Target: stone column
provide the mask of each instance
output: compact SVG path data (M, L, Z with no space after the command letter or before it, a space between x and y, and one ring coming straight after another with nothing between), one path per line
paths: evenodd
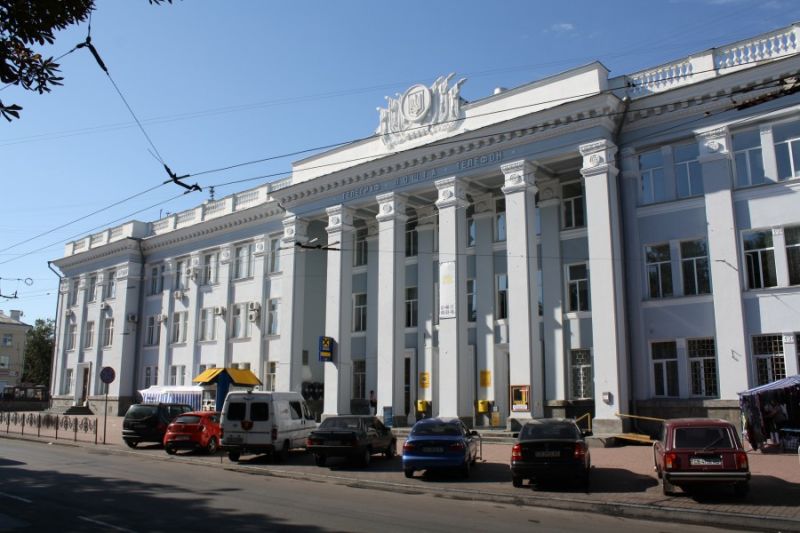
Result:
M545 359L545 399L550 400L568 400L568 366L565 360L563 332L563 302L565 290L561 254L560 230L561 226L561 201L559 195L559 185L556 180L542 184L539 188L539 207L541 215L541 245L543 322Z
M467 202L463 183L454 176L435 181L438 192L437 206L439 213L439 360L436 380L438 384L438 409L434 405L435 415L447 417L471 418L473 414L473 396L472 365L469 361L467 350L466 279L466 259L465 255L467 238L466 215Z
M303 313L305 290L306 255L304 250L295 244L307 242L307 232L308 222L292 215L283 220L284 232L281 244L284 252L281 257L283 273L281 281L281 301L279 323L281 327L281 349L276 378L276 390L287 391L301 391L302 372L303 330L304 320Z
M215 323L216 331L216 336L218 344L221 348L219 355L223 359L215 364L224 368L230 367L232 363L232 344L228 342L229 338L230 327L232 323L233 311L232 306L234 296L232 278L232 272L233 268L232 259L234 253L234 249L232 245L227 245L220 250L218 279L221 285L221 290L224 296L222 304L224 311L223 316Z
M405 413L401 412L403 405L404 318L405 286L405 227L406 219L404 198L394 193L387 193L376 197L379 207L377 218L378 224L378 278L377 341L377 413L382 416L384 407L393 407L393 417L404 417Z
M487 194L475 198L473 219L475 224L475 266L476 316L476 349L478 380L478 399L483 400L495 401L497 395L508 395L507 391L497 390L496 385L495 359L494 300L493 214L491 194ZM488 425L490 419L482 420L482 425Z
M529 385L529 411L515 411L512 403L511 419L524 419L544 416L544 369L538 322L538 293L537 274L538 253L536 239L537 235L535 205L534 165L527 161L521 160L500 166L506 180L502 190L506 197L507 233L508 314L509 336L509 369L510 385Z
M171 258L164 261L166 267L164 278L163 289L161 295L161 306L160 339L158 349L158 362L157 369L158 377L154 376L153 384L163 386L168 384L169 380L169 368L171 353L171 332L170 327L174 305L174 299L173 295L174 287L174 274L176 263L175 258ZM99 277L98 283L101 282Z
M377 361L378 345L378 333L377 322L370 317L377 317L378 301L379 268L378 239L378 222L374 220L367 220L367 251L368 258L367 267L367 298L368 314L366 338L366 351L365 355L367 376L365 389L367 393L372 390L377 391L378 386L378 365ZM351 251L351 264L354 260ZM382 412L376 414L382 415ZM355 242L351 239L351 243Z
M325 335L335 339L336 347L333 361L324 363L324 400L323 417L350 413L351 383L352 368L351 357L352 309L352 273L353 257L347 244L353 241L353 216L351 210L341 205L326 208L328 219L328 243L340 243L327 251Z
M748 363L742 300L742 277L740 273L744 267L739 260L737 241L738 237L733 198L733 184L729 146L730 139L726 128L718 128L698 134L699 150L703 179L711 286L713 296L716 346L718 360L720 393L720 398L738 398L737 393L748 389Z
M618 170L613 162L617 147L608 140L604 139L579 146L583 161L582 173L584 181L589 258L590 284L590 296L592 308L593 366L594 377L595 417L593 425L598 433L622 431L622 421L615 413L627 413L629 409L628 361L626 340L625 321L623 244L617 178Z
M783 346L785 370L786 376L792 376L797 375L800 371L798 368L798 358L795 333L793 332L787 332L782 335L783 341Z
M418 240L418 305L420 319L418 328L417 355L418 364L417 375L412 377L412 386L417 386L417 399L431 402L433 398L433 370L432 353L434 329L434 311L433 245L435 225L435 211L431 208L419 210L419 221L417 226ZM423 382L422 378L423 373L427 381Z

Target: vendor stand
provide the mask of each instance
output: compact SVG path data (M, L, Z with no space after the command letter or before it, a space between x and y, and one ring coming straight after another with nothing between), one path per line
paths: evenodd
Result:
M773 446L779 446L784 451L797 452L800 445L800 375L795 375L739 393L740 399L740 407L743 419L743 434L754 449L764 448L770 441Z

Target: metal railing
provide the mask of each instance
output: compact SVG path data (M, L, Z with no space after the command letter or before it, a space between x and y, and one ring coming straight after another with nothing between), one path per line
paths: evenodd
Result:
M575 423L579 425L580 428L580 425L581 421L586 420L587 428L586 428L590 433L592 430L592 420L591 413L588 412L576 418L575 419Z
M79 435L83 437L88 436L89 438L81 438L80 441L94 441L94 445L98 443L98 421L96 417L85 417L36 413L0 412L0 429L4 428L7 434L13 433L33 435L35 433L37 437L45 437L57 439L70 439L77 443Z

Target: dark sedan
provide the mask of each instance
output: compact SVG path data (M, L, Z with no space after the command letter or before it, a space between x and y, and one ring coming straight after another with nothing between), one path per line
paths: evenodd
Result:
M553 480L572 479L580 480L587 489L589 484L591 463L589 449L583 437L591 432L583 432L572 419L540 419L526 423L518 435L518 441L513 445L511 456L511 466L512 482L515 487L521 487L526 478L532 483L549 479Z
M345 457L359 460L363 466L367 466L370 462L373 453L382 453L388 458L394 457L396 450L396 438L390 428L385 427L382 422L373 416L342 415L330 417L323 420L319 427L311 433L306 442L307 450L313 453L317 466L325 466L328 457Z
M471 467L475 464L478 456L479 436L477 432L469 430L459 418L432 418L419 420L413 427L403 447L402 459L405 476L410 479L417 470L445 469L458 470L464 478L469 476Z

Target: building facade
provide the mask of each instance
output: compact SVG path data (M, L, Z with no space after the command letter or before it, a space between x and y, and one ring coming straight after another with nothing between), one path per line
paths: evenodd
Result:
M148 385L183 385L209 366L251 368L269 389L306 391L319 415L367 411L374 392L378 413L403 426L424 415L459 416L475 426L509 425L530 417L591 413L597 431L621 430L625 414L668 416L692 414L738 417L738 391L798 372L797 335L800 330L800 167L799 27L792 26L632 74L613 77L597 62L467 103L460 95L464 81L445 76L386 100L375 135L294 163L289 177L148 223L133 221L67 244L64 257L54 262L63 271L52 394L62 403L90 403L105 390L97 377L102 366L112 366L119 376L108 391L120 411Z
M24 356L27 333L31 326L21 321L21 312L17 310L11 310L9 316L0 311L0 395L5 387L13 387L21 383L24 369Z

